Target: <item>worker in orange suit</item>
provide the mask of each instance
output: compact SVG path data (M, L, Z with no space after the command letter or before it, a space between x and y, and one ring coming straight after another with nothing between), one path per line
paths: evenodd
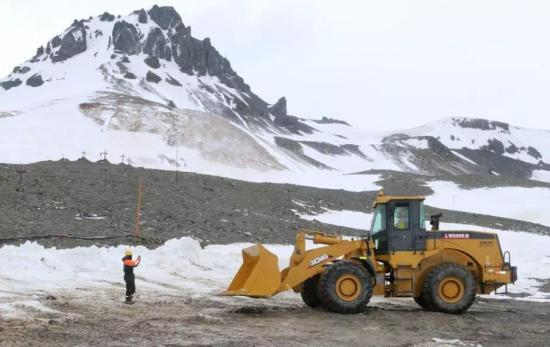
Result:
M124 272L124 280L126 284L126 303L133 303L132 298L135 291L135 283L134 268L138 266L141 260L141 256L138 256L136 260L132 260L132 251L128 248L125 252L122 259L124 267L123 266Z

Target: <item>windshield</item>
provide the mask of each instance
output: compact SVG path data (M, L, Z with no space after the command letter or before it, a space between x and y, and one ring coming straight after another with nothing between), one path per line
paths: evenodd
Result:
M386 229L386 204L382 204L377 206L374 217L373 216L371 227L371 231L372 235L376 234Z

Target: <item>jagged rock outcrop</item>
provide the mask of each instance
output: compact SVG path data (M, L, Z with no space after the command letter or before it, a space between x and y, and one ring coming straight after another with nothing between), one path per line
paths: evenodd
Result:
M165 49L167 48L166 43L166 39L161 29L159 28L154 28L147 36L144 46L143 52L152 56L162 59L166 59L166 53L169 53L171 56L171 51L169 52Z
M38 48L34 58L36 58L44 54L45 51L43 46L42 46L38 47Z
M85 52L87 48L86 35L86 30L84 27L83 23L75 20L73 24L66 34L64 35L59 44L59 49L56 54L52 55L51 58L52 62L57 62L64 61L80 53Z
M100 20L103 21L111 22L114 21L115 17L115 16L107 12L105 12L100 16Z
M25 74L26 73L29 71L30 71L30 67L25 66L21 67L19 66L15 66L12 72L15 73Z
M214 76L218 76L223 82L239 89L246 89L248 88L232 69L228 60L220 55L218 51L212 46L209 39L199 40L191 36L190 27L185 28L179 26L176 33L171 37L172 45L171 49L173 54L174 60L180 67L182 71L192 75L196 71L201 76L208 74Z
M287 115L287 102L285 97L281 97L276 103L269 107L269 110L272 115L276 117L285 116Z
M10 80L3 82L0 83L0 85L4 90L8 90L15 87L18 87L23 82L19 79L13 79L15 80Z
M542 156L538 150L533 147L529 146L527 149L527 154L536 159L538 159L542 158Z
M144 9L140 9L140 10L135 11L132 13L138 15L138 22L143 24L147 23L147 19L148 20L147 14Z
M500 129L504 132L509 133L509 124L503 122L486 120L487 119L481 119L459 118L453 118L453 121L458 125L464 128L469 128L483 130L491 130Z
M127 79L135 79L137 78L136 75L130 72L126 72L123 77Z
M488 144L482 147L481 149L485 149L493 152L497 154L501 155L505 153L505 148L502 142L496 139L488 139Z
M37 87L41 86L44 82L42 79L42 76L39 74L34 74L26 80L26 84L29 86L33 87Z
M517 146L513 143L509 143L511 144L504 150L509 154L515 154L519 152L519 150Z
M52 48L55 48L61 45L62 41L60 37L56 35L51 41L51 44Z
M323 124L338 124L350 126L350 124L345 121L337 119L331 118L329 118L325 116L323 116L322 119L318 120L315 120L316 123Z
M156 69L160 68L160 63L158 58L154 56L150 56L146 58L145 57L144 62L150 67Z
M146 81L149 82L157 83L161 81L162 80L161 77L160 77L154 73L150 71L148 71L146 75Z
M118 51L126 54L131 55L139 54L141 51L141 44L139 34L135 26L123 20L115 23L112 34L114 48Z
M155 4L148 12L148 13L152 20L160 26L164 30L171 28L175 28L182 23L181 18L177 12L173 7L169 6L164 6L160 7Z

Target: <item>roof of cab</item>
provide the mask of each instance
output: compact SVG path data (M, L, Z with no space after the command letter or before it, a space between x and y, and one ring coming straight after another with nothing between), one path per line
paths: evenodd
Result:
M387 203L391 201L398 200L418 200L422 201L426 199L424 196L391 196L385 195L383 191L381 190L378 194L374 202L372 207L374 208L378 205Z

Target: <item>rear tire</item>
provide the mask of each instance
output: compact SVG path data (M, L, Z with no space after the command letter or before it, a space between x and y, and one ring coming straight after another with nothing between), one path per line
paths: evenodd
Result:
M476 285L474 277L469 270L457 264L449 263L442 264L433 268L428 275L423 285L422 295L425 304L433 310L453 314L459 314L468 310L475 300L476 292Z
M301 296L305 304L311 308L315 308L319 307L322 303L318 296L318 292L319 274L308 279L304 282L303 287L301 291Z
M347 261L339 261L327 267L320 277L319 282L318 296L323 305L327 310L338 313L349 314L363 313L372 295L373 289L373 280L371 276L363 266Z

